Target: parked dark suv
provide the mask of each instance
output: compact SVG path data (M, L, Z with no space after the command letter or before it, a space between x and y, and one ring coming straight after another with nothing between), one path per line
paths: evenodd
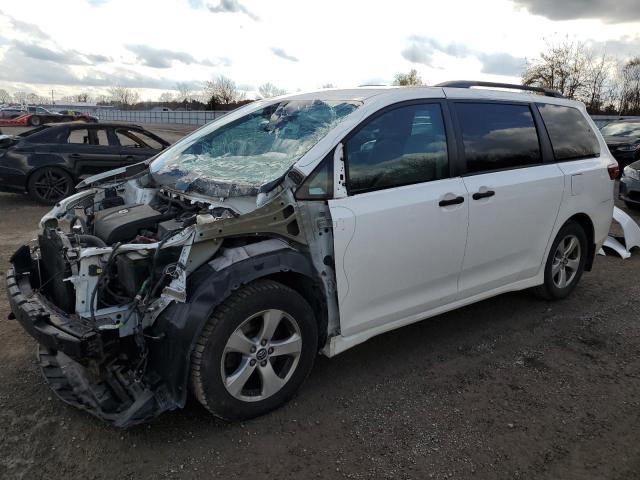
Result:
M82 179L92 175L143 161L157 154L169 145L165 140L139 126L120 124L108 124L61 123L41 126L16 136L4 136L0 143L0 191L27 192L37 201L47 204L53 204L72 193L75 185Z

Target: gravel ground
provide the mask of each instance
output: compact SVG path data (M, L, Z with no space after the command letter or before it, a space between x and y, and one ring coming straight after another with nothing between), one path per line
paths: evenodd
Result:
M4 320L9 313L7 301L0 297L0 478L66 478L71 479L246 478L251 474L262 478L569 479L627 479L640 477L640 325L639 283L640 253L624 261L614 256L600 257L569 300L553 303L541 301L527 292L507 294L378 337L331 360L320 356L309 379L293 402L270 414L246 423L228 424L213 419L192 399L184 410L166 413L150 424L120 431L60 402L47 388L35 363L35 344L15 322ZM23 242L35 236L37 222L46 210L20 195L0 194L0 270L3 274L11 253ZM4 291L4 275L0 276L0 288Z

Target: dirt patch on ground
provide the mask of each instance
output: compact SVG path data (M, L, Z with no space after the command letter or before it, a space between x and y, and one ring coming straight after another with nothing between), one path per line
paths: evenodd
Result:
M9 312L4 296L0 300L0 478L136 479L187 478L367 478L627 479L640 477L640 302L640 253L625 261L612 256L597 258L593 272L586 274L576 292L564 302L545 303L526 292L505 295L378 337L335 358L319 358L309 379L293 402L271 414L246 423L226 424L212 418L192 399L184 410L166 413L151 424L120 431L60 402L45 384L35 363L35 344L15 322L4 320ZM4 291L4 273L10 254L23 242L35 237L37 221L46 210L20 195L0 195L0 288Z

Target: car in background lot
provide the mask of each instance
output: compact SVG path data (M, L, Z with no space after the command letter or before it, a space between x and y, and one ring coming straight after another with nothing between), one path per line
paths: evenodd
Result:
M30 106L26 107L18 106L0 110L0 124L7 126L38 126L47 123L67 122L76 120L88 122L94 122L98 120L95 117L80 115L75 112L72 114L65 114L57 112L52 112L41 106Z
M99 173L116 168L134 164L154 156L169 145L165 140L139 126L123 124L86 124L74 123L47 124L15 136L0 136L0 190L14 192L28 192L32 198L42 203L53 204L72 193L75 185L84 178Z
M621 169L640 159L640 120L623 120L611 122L601 128L601 132L611 153L617 160Z
M58 110L57 113L61 114L66 116L73 117L73 120L94 123L98 122L98 118L89 114L80 111L72 110Z
M624 201L629 208L636 209L640 209L640 159L624 167L620 180L619 191L619 198Z
M27 112L22 107L16 106L10 106L6 107L0 108L0 119L13 119L25 114Z

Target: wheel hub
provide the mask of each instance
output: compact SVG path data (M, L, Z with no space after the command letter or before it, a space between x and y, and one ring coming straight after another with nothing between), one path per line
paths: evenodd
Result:
M266 349L263 348L259 350L258 351L255 355L255 357L258 361L262 361L268 358L268 353Z

